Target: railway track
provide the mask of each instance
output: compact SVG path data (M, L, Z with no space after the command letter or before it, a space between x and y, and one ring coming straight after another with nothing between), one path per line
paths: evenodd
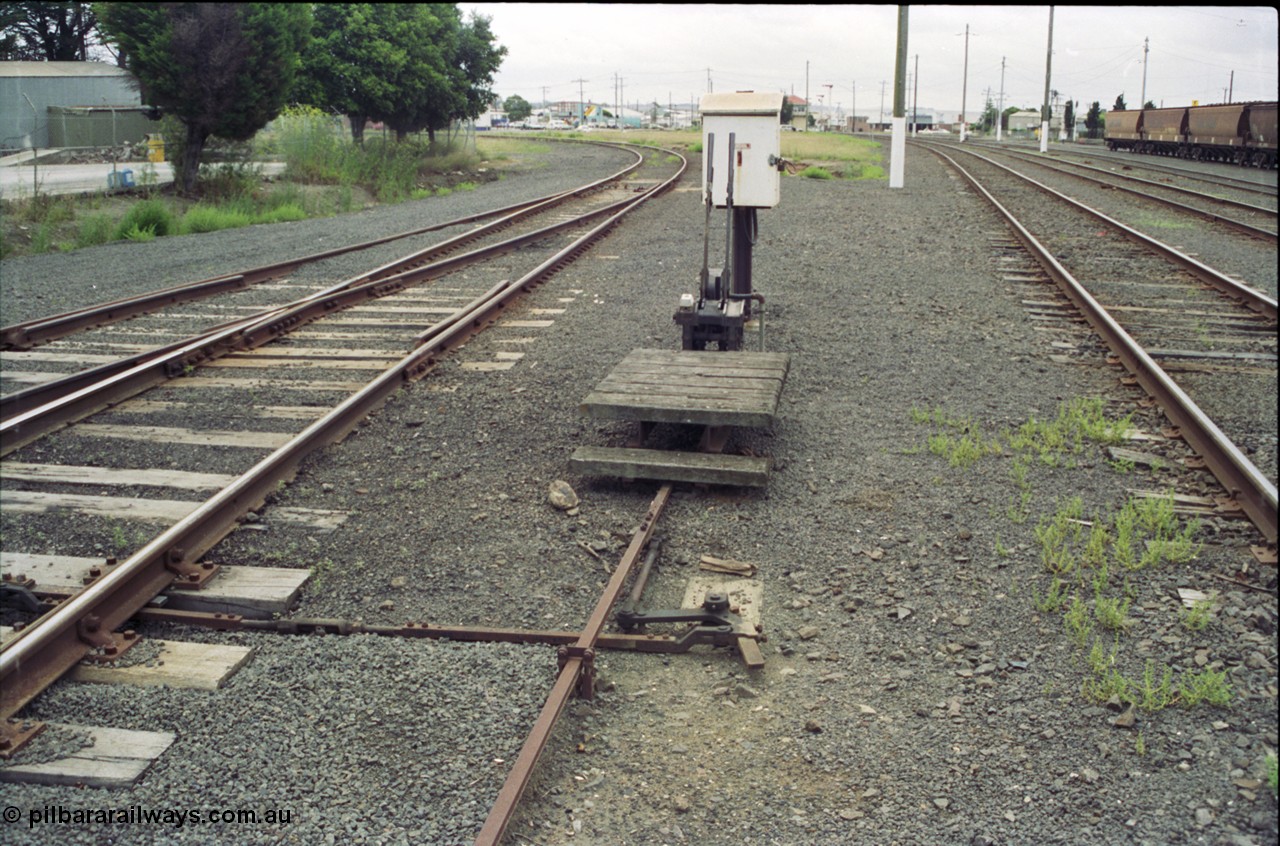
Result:
M939 147L927 146L946 160L1005 217L1017 239L1042 274L1026 278L1032 286L1051 279L1058 289L1056 297L1025 300L1029 311L1071 308L1081 313L1131 375L1133 381L1160 405L1178 434L1195 450L1229 495L1224 506L1243 509L1273 548L1277 538L1273 416L1276 369L1276 300L1187 255L975 152L968 152L963 166ZM1079 227L1062 225L1062 214L1087 215L1091 226L1103 226L1086 240L1067 233L1080 231ZM1265 472L1253 463L1239 443L1264 462ZM1248 412L1241 413L1241 396L1255 398ZM1047 211L1040 202L1046 194L1058 202ZM1178 382L1168 374L1177 369Z
M1000 148L984 147L987 152L1021 163L1028 163L1053 173L1069 175L1081 181L1106 188L1125 192L1140 198L1245 234L1272 243L1276 242L1277 213L1274 194L1242 189L1238 186L1218 187L1210 191L1184 187L1183 183L1196 181L1185 177L1153 179L1083 163L1055 164L1038 155Z
M558 219L462 253L457 238L342 282L319 287L259 284L270 302L210 309L193 318L204 324L218 313L239 308L248 314L177 341L167 341L121 363L113 361L58 382L62 390L42 395L40 404L5 419L5 479L19 482L21 490L5 489L6 515L62 511L69 519L48 518L39 532L6 529L6 586L57 604L6 642L0 652L3 717L7 719L90 651L122 652L133 638L114 631L166 587L203 585L216 571L198 559L289 479L306 454L341 439L397 390L429 373L443 355L496 321L514 299L566 266L637 207L674 186L684 171L684 158L663 150L664 160L651 163L645 181L602 193L600 181L586 187L588 207L570 211L563 194L527 208L556 211ZM49 552L94 557L113 533L120 538L108 561L85 576L83 589L28 587L14 563L38 561ZM99 498L65 492L68 487L115 485L144 495L116 503L139 520L103 519ZM204 502L155 498L174 483L165 470L183 466L208 471L179 483L218 491ZM492 360L462 363L477 370L509 367L522 356L519 335ZM111 321L112 314L82 312L73 320L99 324ZM118 343L80 335L44 347L64 344ZM13 749L27 736L8 723L7 747ZM538 313L512 325L527 332L540 326ZM100 451L109 448L116 471L104 471ZM290 399L300 391L319 404L301 405ZM138 299L152 308L168 295ZM80 424L84 417L108 407L110 412ZM192 318L177 314L180 334ZM515 223L503 214L496 222L504 229ZM153 537L145 526L165 526Z

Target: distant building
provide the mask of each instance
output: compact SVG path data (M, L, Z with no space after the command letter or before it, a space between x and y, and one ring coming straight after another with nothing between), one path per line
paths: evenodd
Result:
M1008 114L1006 126L1009 133L1022 132L1033 132L1041 127L1041 114L1039 110L1021 110Z
M59 139L51 137L51 109L63 108L58 113L54 135L61 131L64 117L71 115L67 107L108 122L115 120L118 131L118 142L142 140L140 132L119 127L119 119L129 112L136 123L142 110L140 95L133 77L129 72L114 65L97 62L7 62L0 62L0 150L12 151L53 146Z
M807 127L808 119L810 112L808 101L795 95L786 95L785 102L791 106L792 112L792 117L790 125L803 132Z

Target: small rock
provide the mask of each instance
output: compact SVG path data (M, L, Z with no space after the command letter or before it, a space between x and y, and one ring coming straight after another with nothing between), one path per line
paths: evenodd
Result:
M379 609L385 611L390 611L395 609L395 605L394 601L390 600L386 600L379 604Z
M1112 724L1118 728L1132 728L1136 723L1136 709L1131 705L1125 712L1115 718Z
M685 795L681 794L673 797L672 803L674 810L678 813L685 813L689 811L691 807L690 801Z
M401 589L407 586L407 578L403 576L395 576L390 581L390 586L395 589Z
M1207 826L1213 821L1214 817L1213 812L1208 808L1202 808L1197 809L1195 813L1195 817L1197 825L1202 826Z
M812 733L821 733L823 729L820 723L811 719L806 721L804 727L805 731Z
M846 808L839 811L839 816L843 819L847 821L857 820L866 815L862 812L851 808Z
M816 638L820 632L819 628L815 626L809 625L800 628L797 633L798 637L802 640L811 640Z
M551 483L548 492L548 501L556 509L566 511L575 507L579 504L579 499L576 493L568 483L562 480L557 480Z
M1081 771L1080 775L1087 783L1092 784L1098 781L1100 777L1100 773L1094 769L1086 767Z
M940 810L945 810L949 807L951 803L949 799L943 798L938 798L933 800L933 804Z

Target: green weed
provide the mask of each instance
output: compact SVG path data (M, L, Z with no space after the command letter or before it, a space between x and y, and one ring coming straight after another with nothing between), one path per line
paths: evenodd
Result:
M1179 684L1180 699L1188 708L1202 703L1206 703L1215 707L1225 708L1229 706L1234 696L1227 681L1227 675L1225 671L1204 670L1203 672L1192 672L1184 673Z

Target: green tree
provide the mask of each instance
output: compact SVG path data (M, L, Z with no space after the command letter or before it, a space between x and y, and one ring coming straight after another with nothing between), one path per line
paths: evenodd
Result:
M278 114L292 85L310 27L310 7L304 4L260 3L112 3L100 6L101 28L120 47L122 62L139 81L144 101L175 116L186 128L182 160L175 163L182 192L193 193L205 145L211 134L235 141L246 140Z
M1094 102L1090 106L1085 118L1085 124L1089 139L1101 137L1104 124L1099 100Z
M1067 100L1065 104L1064 113L1064 126L1068 140L1074 140L1075 118L1076 109L1078 108L1078 102Z
M1127 106L1123 94L1117 95L1117 97L1113 106L1113 110L1122 111L1127 110Z
M789 125L792 121L794 114L794 106L784 94L780 118L781 125Z
M1144 109L1155 109L1156 105L1153 101L1149 100L1141 107Z
M365 123L373 116L391 111L397 92L393 82L409 59L405 49L395 42L390 5L355 3L321 3L314 6L312 38L302 57L301 67L293 97L298 102L348 116L354 142L362 144Z
M994 130L995 122L999 116L996 107L992 101L988 98L985 103L985 106L980 118L979 124L977 130L983 133L990 133Z
M512 95L503 102L503 108L511 121L521 121L528 117L532 112L532 108L531 104L519 95Z
M88 61L89 48L97 42L97 17L89 3L75 2L0 2L0 61Z

